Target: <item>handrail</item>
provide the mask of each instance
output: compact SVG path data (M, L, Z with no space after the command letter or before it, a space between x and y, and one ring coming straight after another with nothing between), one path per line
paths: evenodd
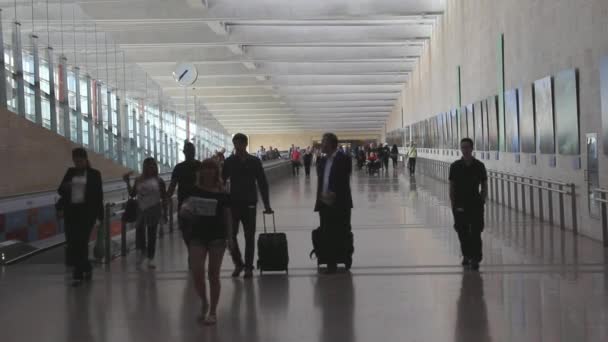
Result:
M112 244L111 223L113 219L120 216L124 213L126 204L128 200L123 199L115 201L106 202L104 207L105 213L105 218L102 224L102 230L98 238L95 242L95 256L100 262L109 263L115 254L112 249ZM121 224L120 237L120 255L125 257L128 253L127 238L127 222L123 221L121 216L120 220ZM169 232L171 233L174 231L175 201L176 196L172 196L167 204ZM284 160L275 162L270 165L265 165L264 169L267 171L286 166L290 162ZM163 235L162 228L159 232L159 236Z
M32 208L53 205L56 201L58 197L56 190L49 190L28 194L14 195L0 198L0 213L7 213ZM126 190L126 185L122 179L116 180L114 179L103 183L103 189L104 195ZM272 161L263 162L265 170L271 170L283 164L286 160L272 160ZM169 181L171 177L171 172L160 173L160 177L165 181Z
M550 179L541 178L532 176L524 176L522 175L509 172L493 170L488 170L488 173L495 173L509 176L520 177L538 181L541 181L554 184L557 185L561 185L566 186L570 184L568 183L567 183Z
M501 177L493 177L496 179L502 180L506 180L514 184L522 185L526 185L533 188L551 191L558 193L568 194L571 192L563 190L560 190L556 188L548 187L532 183L528 183L507 178ZM511 174L506 174L513 177L518 177L524 179L534 180L548 183L558 185L568 186L570 184L559 182L555 182L548 180L517 175ZM500 172L492 171L488 171L490 177L492 177L491 173L501 174Z
M564 196L571 197L571 206L570 210L572 221L572 229L574 233L578 233L578 224L576 194L576 184L568 183L536 177L495 170L488 170L489 186L489 198L493 201L521 211L525 214L527 209L533 217L536 210L540 221L545 220L545 210L548 214L547 220L552 224L554 223L554 203L553 193L558 196L559 223L560 229L565 230ZM418 158L422 169L427 171L431 176L443 180L447 180L451 163L439 160L424 158ZM535 207L535 198L538 203Z
M599 194L599 198L594 196L593 196L592 200L598 203L601 207L600 212L601 224L603 240L604 247L608 247L608 189L596 188L591 190L595 194Z

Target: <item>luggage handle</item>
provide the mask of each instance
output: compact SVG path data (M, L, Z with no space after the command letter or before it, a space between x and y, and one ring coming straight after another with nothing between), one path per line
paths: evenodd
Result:
M275 216L274 212L272 213L263 213L263 217L264 233L267 233L267 229L266 218L267 215L272 215L273 221L273 229L275 234L276 232L276 225Z

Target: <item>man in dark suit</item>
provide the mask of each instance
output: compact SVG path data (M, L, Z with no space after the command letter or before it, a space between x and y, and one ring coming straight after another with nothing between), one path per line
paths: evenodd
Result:
M317 196L315 211L319 213L321 230L323 238L323 255L327 262L329 273L335 273L337 269L337 262L346 254L346 266L348 270L352 263L351 211L353 206L350 184L350 176L352 172L352 162L350 157L343 153L338 151L338 137L332 133L325 133L322 140L322 151L325 155L317 164L318 183Z

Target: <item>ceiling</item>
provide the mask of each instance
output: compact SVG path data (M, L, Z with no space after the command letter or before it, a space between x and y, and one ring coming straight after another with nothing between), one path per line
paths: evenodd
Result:
M124 0L88 0L75 2L81 15L96 23L96 31L109 33L113 42L124 52L127 61L135 63L147 74L146 79L155 82L178 110L193 110L195 100L197 115L214 116L229 132L242 131L250 134L263 133L321 131L380 132L426 43L430 39L436 18L442 14L445 0ZM171 75L178 62L192 62L200 73L197 82L187 90L178 86ZM53 7L59 0L50 0ZM66 0L63 6L74 3Z

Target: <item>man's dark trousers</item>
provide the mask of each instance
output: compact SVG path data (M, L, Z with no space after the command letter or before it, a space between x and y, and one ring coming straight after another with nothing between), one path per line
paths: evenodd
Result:
M233 247L230 252L235 266L244 266L246 270L254 270L254 264L255 243L256 221L256 205L240 204L235 204L231 207L233 224L233 232L232 237L233 243ZM243 261L237 238L240 223L242 223L243 227L245 242L245 260Z
M339 208L324 206L319 209L321 230L324 242L323 241L324 249L323 254L329 266L333 266L348 252L345 248L349 235L351 232L351 213L352 209L348 208Z
M457 211L455 208L453 212L455 222L454 226L459 238L463 257L479 263L482 259L482 245L481 234L484 228L484 207L483 205L470 208L465 208L464 211Z

